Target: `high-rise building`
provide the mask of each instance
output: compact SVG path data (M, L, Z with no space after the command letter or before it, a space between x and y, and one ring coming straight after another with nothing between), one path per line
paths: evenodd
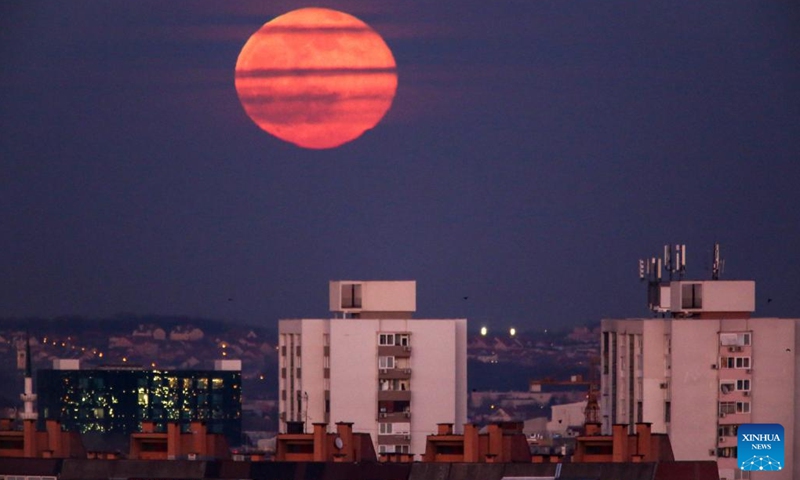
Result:
M435 433L439 423L455 424L458 429L466 422L467 389L466 366L466 319L411 319L416 307L416 281L332 281L329 286L330 309L338 319L287 319L279 321L280 347L279 400L281 432L289 432L295 427L311 433L313 423L326 423L331 429L336 422L353 423L353 432L370 433L378 453L399 453L424 454L427 435Z
M610 435L614 424L626 424L632 434L637 422L652 423L652 432L669 434L676 461L716 459L721 479L785 479L800 478L800 443L793 436L800 426L800 376L798 349L800 345L800 319L752 318L755 307L755 283L751 281L687 281L683 279L661 282L660 275L650 283L650 305L657 318L602 320L601 355L602 380L601 417L603 432ZM759 472L742 471L737 468L737 431L740 424L775 423L783 425L785 432L785 462L781 471Z
M230 445L239 445L241 441L241 362L237 360L217 360L214 370L149 370L127 366L81 369L78 360L54 360L54 369L41 369L37 373L38 408L40 421L58 420L64 430L85 433L115 433L128 435L142 431L142 422L150 422L157 431L167 432L167 423L178 423L181 430L188 433L192 422L205 422L207 433L224 434Z

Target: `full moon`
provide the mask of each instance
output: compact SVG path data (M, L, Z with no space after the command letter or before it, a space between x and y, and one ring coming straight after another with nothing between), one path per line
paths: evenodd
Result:
M346 13L322 8L303 8L282 15L266 23L250 37L240 52L235 69L235 86L241 103L246 113L261 129L283 140L304 148L315 149L333 148L354 140L379 123L391 106L397 87L396 64L391 51L381 37L364 22Z

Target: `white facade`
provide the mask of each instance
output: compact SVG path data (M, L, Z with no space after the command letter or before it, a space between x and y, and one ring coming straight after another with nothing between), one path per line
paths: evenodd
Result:
M719 304L712 288L704 287L703 310L699 318L657 318L614 320L603 320L601 343L602 384L601 413L604 433L610 433L612 424L652 423L652 432L669 434L676 461L717 459L721 478L731 480L740 478L784 480L800 477L800 442L795 442L794 433L800 426L800 402L800 357L797 353L800 346L800 319L748 318L750 313L740 309L751 304L748 298L737 298L719 312L710 311L710 306ZM736 467L736 426L746 423L780 423L785 429L785 466L781 472L741 472ZM673 287L673 303L680 300ZM672 282L680 284L712 282Z
M547 422L546 428L549 433L553 433L563 435L567 433L569 427L573 427L582 426L586 420L586 415L585 411L587 406L587 400L583 401L551 406L551 420Z
M467 390L466 365L466 319L441 319L429 320L405 318L416 308L414 282L397 282L405 285L386 285L394 282L377 282L379 288L371 288L373 282L352 282L331 282L331 289L349 289L348 298L352 298L352 285L360 285L362 307L349 308L347 315L361 318L299 319L279 321L280 345L280 399L281 431L287 431L287 422L302 422L306 432L311 432L313 423L327 423L331 432L337 422L352 422L354 432L370 433L377 451L401 451L420 455L424 453L426 436L436 432L437 423L453 423L458 430L466 421ZM393 299L385 293L395 291L401 298ZM375 308L387 308L387 319ZM331 294L331 306L334 311L336 296ZM371 299L371 292L384 298Z

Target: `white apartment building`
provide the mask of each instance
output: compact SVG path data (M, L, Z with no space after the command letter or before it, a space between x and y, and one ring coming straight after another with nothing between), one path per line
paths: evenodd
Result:
M413 319L412 315L416 310L416 281L331 281L330 286L330 309L337 318L323 319L285 319L279 321L279 396L280 426L282 433L297 427L311 433L313 423L327 423L330 432L338 421L352 423L354 432L370 433L377 452L425 453L426 435L436 433L437 423L452 423L458 431L466 421L467 397L466 319Z
M755 283L750 281L661 281L650 284L650 306L661 317L602 321L601 356L602 379L601 414L604 433L611 433L612 424L628 424L632 431L635 422L650 422L653 433L668 433L676 460L717 460L721 479L757 479L786 480L800 477L800 442L795 442L794 435L800 425L800 382L799 376L800 319L750 318L755 309ZM746 423L780 423L785 429L785 467L779 472L744 472L737 469L737 427Z

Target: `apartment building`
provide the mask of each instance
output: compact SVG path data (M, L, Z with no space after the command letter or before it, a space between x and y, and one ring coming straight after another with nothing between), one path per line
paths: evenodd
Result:
M448 423L460 426L466 423L467 389L466 362L466 319L413 319L416 308L416 281L333 281L329 284L331 319L284 319L279 322L279 345L280 353L279 392L280 428L283 433L312 432L314 423L334 424L341 422L353 423L353 432L370 434L377 453L400 453L420 456L425 452L426 435L435 433L437 424Z
M603 432L609 435L616 424L627 425L631 434L637 422L651 423L653 433L669 433L676 461L716 459L721 479L785 479L800 478L800 444L793 438L800 425L799 407L800 387L797 352L800 347L800 319L752 318L755 307L755 283L751 281L694 281L676 280L661 283L660 279L650 284L650 305L657 318L602 320L601 347L602 387L601 414ZM775 423L783 425L785 432L785 464L780 471L750 472L737 469L737 430L740 425L750 423Z

